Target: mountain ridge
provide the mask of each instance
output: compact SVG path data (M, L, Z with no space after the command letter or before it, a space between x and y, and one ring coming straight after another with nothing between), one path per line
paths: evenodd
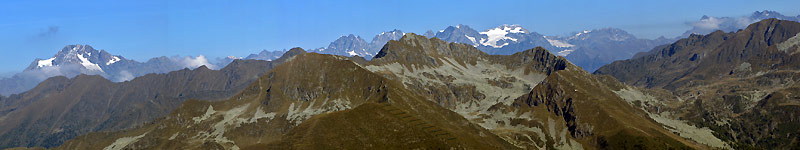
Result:
M562 106L553 102L548 102L531 109L523 102L526 94L557 91L572 91L574 87L564 88L565 87L552 88L543 84L559 74L568 74L569 78L594 78L592 75L576 66L564 58L553 54L541 47L525 50L512 55L489 55L468 44L458 43L448 43L434 37L430 39L414 34L408 34L400 41L391 41L382 50L380 55L369 62L365 68L401 82L413 91L487 129L520 148L553 148L572 149L584 147L603 147L598 140L612 143L635 137L647 139L640 143L615 144L622 145L636 145L650 147L658 147L658 141L671 141L670 147L679 148L689 145L696 148L701 147L672 134L653 121L648 121L649 117L633 117L648 124L630 128L647 129L647 132L627 131L623 134L616 132L593 132L586 129L604 125L581 120L592 120L588 113L566 115L561 111L549 111L556 108L571 107L584 107L581 109L597 109L583 103L594 103L593 99L599 99L618 102L609 107L601 104L598 112L610 112L614 107L630 110L638 110L611 90L600 90L614 95L606 96L580 96L590 98L578 98L567 95L563 96L574 101L568 103L582 103L568 106ZM603 83L597 80L570 80L561 84L588 84L602 87ZM614 127L631 125L627 123L621 123ZM639 115L631 114L622 115L641 116L644 112L639 111ZM638 136L638 134L660 135L658 136ZM531 139L519 138L514 137L529 137ZM591 88L591 86L582 86L582 88ZM543 99L547 97L536 97L536 99ZM585 129L575 130L579 126ZM609 138L615 135L615 139ZM625 112L633 113L638 111Z
M132 127L150 121L167 114L172 111L187 99L200 98L207 100L226 98L245 88L250 82L254 81L274 66L292 58L295 54L306 53L301 48L294 48L275 61L271 62L256 60L236 60L221 70L211 70L204 66L199 67L193 70L187 69L175 71L165 74L149 74L124 82L115 83L97 75L79 75L70 79L62 76L52 77L30 91L19 94L15 94L4 100L6 104L0 105L0 114L2 119L0 131L0 142L3 148L22 146L31 147L36 146L53 147L73 137L93 131L115 131ZM39 111L46 111L52 113L43 113Z
M735 149L792 148L798 146L796 135L800 135L792 126L796 125L796 120L791 118L799 115L800 105L795 105L799 101L789 93L797 90L798 75L796 71L800 66L794 61L800 58L795 52L798 51L797 36L800 31L800 23L794 21L780 20L772 18L759 21L742 30L726 33L718 31L703 36L694 35L667 46L656 48L642 56L628 60L618 61L598 69L594 74L605 74L613 76L621 81L647 90L653 99L661 99L666 102L650 101L642 105L653 113L668 114L673 117L713 131L714 135Z

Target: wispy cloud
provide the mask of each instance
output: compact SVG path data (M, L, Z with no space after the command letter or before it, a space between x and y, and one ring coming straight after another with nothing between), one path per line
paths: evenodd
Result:
M710 17L702 19L699 21L688 23L692 26L696 28L708 30L709 29L719 29L721 24L725 22L724 20L728 20L726 19L721 19L714 17Z
M196 57L184 56L186 57L172 57L171 59L176 62L185 67L190 68L196 68L201 66L205 66L209 68L210 69L217 69L217 66L210 63L208 59L203 55L200 55Z
M55 35L59 33L59 26L50 26L45 30L44 30L38 34L37 33L37 37L47 37Z

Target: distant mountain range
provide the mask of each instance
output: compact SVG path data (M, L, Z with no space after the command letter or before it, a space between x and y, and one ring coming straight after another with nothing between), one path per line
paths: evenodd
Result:
M466 25L457 25L448 27L437 32L429 31L423 35L430 38L435 37L450 42L469 44L489 54L508 55L536 47L542 47L557 52L558 55L566 57L577 65L591 72L599 67L612 61L630 58L637 53L649 50L656 46L668 43L676 40L662 37L655 39L640 39L620 29L612 28L596 29L598 30L576 32L573 36L566 37L554 36L546 36L529 30L517 25L504 25L480 32ZM388 40L397 40L406 33L396 30L378 34L368 43L360 37L353 35L343 36L333 42L326 48L319 48L311 51L313 52L346 56L360 56L370 60Z
M775 11L765 10L763 11L757 11L753 12L750 16L732 17L724 17L702 16L699 21L691 22L688 24L694 27L686 32L680 37L688 37L692 34L704 35L713 32L717 30L721 30L724 32L734 32L740 29L744 29L751 24L765 19L774 18L782 20L800 21L800 15L796 16L786 16L779 13Z
M657 46L670 43L678 39L661 37L654 39L644 39L638 38L623 30L615 28L606 28L574 32L569 36L546 36L529 30L517 25L502 25L495 28L484 30L480 32L466 25L455 25L436 32L429 30L422 35L430 38L435 37L450 42L469 44L489 54L507 55L535 47L542 47L566 58L578 66L590 72L608 63L633 57L638 53L645 52ZM9 95L25 91L31 88L48 77L60 75L70 77L80 74L97 74L116 82L125 81L149 73L164 73L185 68L194 68L204 65L212 69L216 69L238 59L274 60L281 56L286 50L270 51L265 50L242 58L232 56L210 60L201 55L197 57L157 57L142 63L126 59L122 56L112 55L107 52L94 50L91 46L68 45L52 58L34 60L26 70L11 77L0 79L0 94ZM385 43L391 40L398 40L407 33L396 29L377 34L368 42L359 36L351 35L343 36L330 43L327 47L308 49L309 52L347 56L358 56L368 60L375 56ZM703 16L700 21L689 23L694 27L681 37L688 37L691 33L704 34L717 30L729 32L741 29L747 25L762 19L771 18L798 21L798 17L785 16L773 11L755 11L751 16L743 17L715 17ZM76 52L70 54L70 50L77 47Z
M245 59L251 59L260 60L271 61L280 58L286 52L285 48L284 50L280 50L272 51L262 50L260 53L256 54L251 54L244 58Z
M111 132L97 132L79 136L60 145L57 149L330 149L415 149L420 148L445 149L621 149L633 147L644 149L689 149L703 147L669 131L614 91L621 84L605 76L593 75L542 48L529 49L510 55L490 55L470 45L445 41L409 33L397 41L390 41L369 61L360 63L348 57L311 53L300 54L275 67L239 93L221 101L187 101L164 118L130 129Z
M115 83L97 75L79 75L71 79L61 76L49 78L31 90L7 97L0 96L0 149L11 147L57 146L69 139L94 131L114 131L134 127L166 115L175 109L187 99L215 100L229 97L244 89L275 66L294 56L306 52L298 47L286 52L284 56L273 61L249 60L236 60L220 70L212 70L204 66L192 70L184 69L161 74L149 74L124 82ZM80 56L85 51L78 51Z
M505 25L480 32L461 24L435 33L431 31L421 35L397 32L385 37L375 37L369 44L357 36L346 36L327 47L311 51L346 52L348 57L328 54L308 53L299 48L291 49L273 61L243 60L235 57L221 58L233 61L223 69L214 70L204 67L141 76L126 82L114 83L98 75L78 75L73 78L51 77L29 91L0 98L0 148L41 146L59 149L390 149L637 149L790 149L800 147L797 117L800 113L799 80L800 22L765 18L737 32L716 31L706 35L693 35L641 52L631 58L602 66L592 74L570 61L570 56L587 53L621 53L633 55L633 49L651 46L670 39L639 39L619 29L608 28L577 32L565 37L540 35L515 25ZM73 64L99 75L114 68L100 64L121 64L123 58L71 47L61 56L60 52L52 59L35 60L34 69ZM398 34L404 35L397 40L387 40L376 53L362 57L358 53ZM521 50L514 50L508 47L534 46L540 41L558 50L552 52L542 46ZM273 59L276 52L262 51L249 59ZM507 55L493 55L486 52L504 53L508 50L518 51Z
M638 38L622 29L614 28L604 28L574 32L569 36L546 36L529 30L517 25L503 25L493 28L479 31L465 25L450 26L437 32L430 30L422 35L431 38L435 37L450 42L469 44L489 54L508 55L536 47L542 47L552 51L559 56L563 56L580 67L590 72L594 71L598 68L613 61L631 58L638 53L648 51L657 46L671 43L682 37L687 37L691 34L706 34L718 30L730 32L745 28L749 24L768 18L797 21L800 17L784 16L776 11L755 11L751 16L743 17L715 17L703 16L700 21L689 23L693 28L685 32L682 36L670 38L661 36L655 39L646 39ZM359 36L351 35L343 36L333 42L328 47L309 50L313 52L346 56L358 56L370 59L375 56L382 46L389 40L397 40L406 33L399 30L395 30L379 33L369 43Z
M310 50L310 52L314 52L324 54L330 54L344 56L357 56L362 57L366 59L370 59L376 55L378 51L382 48L384 44L390 40L398 40L407 33L396 29L392 31L383 32L373 37L373 39L369 43L359 36L351 35L343 36L334 41L330 43L328 47L319 48Z
M19 93L30 89L40 82L50 77L59 76L73 77L81 74L94 75L99 75L114 82L122 82L151 73L163 73L188 68L193 69L202 66L206 66L212 69L219 69L219 66L223 66L232 61L231 59L219 61L221 63L212 63L206 57L201 55L196 57L182 57L178 56L168 57L165 56L153 58L145 62L139 62L127 59L125 57L111 54L104 50L97 50L88 45L67 45L50 58L44 59L35 59L25 70L10 77L0 79L0 94L5 95L9 95Z

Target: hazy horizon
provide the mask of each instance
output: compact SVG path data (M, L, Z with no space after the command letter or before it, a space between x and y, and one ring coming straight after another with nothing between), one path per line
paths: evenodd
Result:
M244 2L222 1L146 1L124 2L78 1L52 2L30 1L9 1L0 6L0 14L14 14L2 19L0 32L4 35L1 43L4 47L0 56L0 75L21 71L36 58L49 58L65 45L84 44L138 61L145 61L149 58L163 56L194 56L203 55L211 59L228 56L242 57L265 50L280 50L294 47L311 48L325 47L340 36L351 34L357 35L369 41L374 35L395 29L421 34L428 30L439 30L461 23L480 31L504 24L518 24L531 31L552 36L559 36L578 31L610 27L622 29L640 38L675 37L692 28L690 22L699 20L703 15L719 17L736 17L750 15L753 11L773 10L788 16L797 16L800 10L792 7L800 3L796 1L714 1L574 1L567 2L519 1L463 1L459 2L399 1L382 2L364 1L268 1Z

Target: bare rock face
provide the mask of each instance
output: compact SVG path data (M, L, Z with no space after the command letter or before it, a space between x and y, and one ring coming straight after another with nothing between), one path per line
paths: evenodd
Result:
M389 42L374 60L369 62L364 68L402 82L409 89L489 130L518 147L527 149L546 148L554 149L601 148L619 148L635 145L654 148L667 146L677 148L694 145L682 138L667 131L659 124L650 120L646 113L621 98L613 90L622 85L615 80L601 80L569 62L562 57L557 56L542 48L536 48L509 55L488 55L467 44L447 43L436 38L430 39L412 34L409 34L401 40ZM633 138L646 139L636 143L628 143L622 142ZM616 130L622 127L639 130Z
M376 149L403 147L413 148L428 147L479 149L513 149L514 147L488 131L470 123L459 115L451 112L406 90L396 82L364 69L343 57L310 53L299 55L272 70L240 93L226 100L217 102L188 101L170 115L151 124L135 129L112 133L97 133L77 138L59 147L65 149L93 149L121 147L137 149L196 149L219 148L229 149L250 148L304 149L309 148L341 148L346 149L351 146Z

